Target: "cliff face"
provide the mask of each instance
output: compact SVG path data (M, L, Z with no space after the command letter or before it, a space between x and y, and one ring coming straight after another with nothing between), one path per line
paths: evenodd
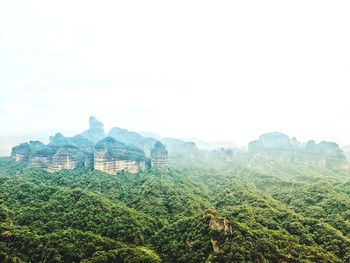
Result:
M168 169L168 152L163 144L159 142L156 142L156 143L152 149L151 152L151 166L156 169L164 171Z
M50 144L46 145L40 142L36 141L31 141L28 143L24 143L17 146L12 149L12 157L15 161L24 163L31 167L39 168L47 170L49 172L53 172L58 171L62 169L74 169L80 166L89 166L89 152L84 148L80 148L73 143L77 138L73 139L73 138L64 137L63 135L59 134L52 138Z
M102 140L95 146L94 155L94 169L102 171L111 174L115 174L122 171L126 171L132 173L136 173L140 171L148 169L149 165L149 160L141 150L134 148L129 147L124 144L117 141L111 137L107 137Z
M106 137L104 133L103 124L93 117L90 117L89 122L90 126L89 129L79 135L71 137L66 137L59 132L50 137L50 143L46 145L38 141L32 141L13 147L11 156L16 162L20 162L31 167L44 169L49 172L55 172L64 169L75 169L81 167L103 171L110 174L115 174L122 171L133 173L148 169L151 165L151 160L146 156L145 152L150 154L152 148L154 151L152 161L153 167L160 170L168 170L168 152L161 143L157 144L155 139L143 137L137 133L118 128L113 128L109 133L123 141L117 140L111 137Z
M40 150L44 148L45 148L45 144L39 141L31 141L28 143L23 143L12 148L11 157L15 160L19 162L27 162L31 156L33 152Z
M87 160L87 156L82 156L78 149L71 149L61 148L52 156L50 166L48 167L48 171L51 172L55 172L64 169L75 169L82 166L85 166Z
M133 160L117 160L113 159L111 160L107 152L103 151L95 151L94 154L94 169L97 170L105 172L111 174L117 174L118 172L125 171L132 173L136 173L147 169L147 164L143 161L137 162Z
M25 162L31 167L44 169L49 172L53 172L58 171L64 169L74 169L83 166L88 165L88 158L87 154L83 154L77 149L73 150L65 147L59 148L49 148L45 149L46 151L35 152L35 151L31 153L28 157L23 158L23 155L19 154L14 151L12 155L14 159L18 162Z

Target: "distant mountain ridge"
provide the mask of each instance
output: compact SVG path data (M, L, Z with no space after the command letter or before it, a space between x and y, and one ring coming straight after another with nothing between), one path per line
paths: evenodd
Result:
M109 173L114 174L124 170L133 173L153 167L160 170L168 170L168 155L172 158L194 158L204 156L211 159L218 159L230 161L236 158L244 158L250 161L263 158L275 162L291 162L305 166L323 167L335 170L349 170L349 164L346 155L337 143L324 141L317 143L312 140L302 143L295 138L291 138L287 135L280 132L270 132L262 135L248 144L248 149L231 144L209 143L194 139L195 142L185 141L181 139L162 137L154 134L142 132L142 134L114 126L107 134L104 130L104 124L94 117L89 117L89 129L72 137L66 137L60 133L50 136L50 142L46 145L39 141L32 141L13 147L11 155L13 159L26 165L45 169L51 173L63 169L73 169L81 167L99 170ZM153 154L155 146L158 150L157 154ZM201 146L200 150L195 141Z
M284 162L292 162L308 166L317 166L339 170L345 170L349 169L349 166L347 158L343 151L337 143L323 141L317 144L313 139L305 143L301 143L295 138L291 139L288 135L278 132L270 132L262 135L256 140L249 143L248 148L250 155L255 156L269 158L275 161Z

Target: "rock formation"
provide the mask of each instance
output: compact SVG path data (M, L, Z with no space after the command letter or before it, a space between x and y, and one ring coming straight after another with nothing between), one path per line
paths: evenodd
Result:
M348 162L346 157L340 148L339 145L333 142L324 142L316 143L315 141L311 140L306 143L299 143L296 138L290 139L287 135L277 132L273 132L271 133L267 133L259 137L259 139L249 143L249 153L255 157L261 157L270 159L279 162L292 162L306 166L323 167L336 170L341 170L348 169Z
M160 140L163 145L165 145L170 155L174 156L189 157L194 157L198 154L199 150L194 142L187 142L179 139L169 138L164 138Z
M73 146L69 147L68 146L64 147L58 148L57 152L52 156L50 165L48 168L48 172L53 172L58 171L64 169L75 169L81 167L91 167L90 154L90 153L82 151L83 150Z
M159 142L156 142L151 151L151 166L156 169L164 171L168 169L168 152L163 144L158 141Z
M97 170L103 171L110 174L115 174L121 171L127 171L131 173L136 173L140 171L145 170L149 167L149 160L141 150L135 147L130 147L118 141L111 137L106 137L106 138L97 143L95 147L94 154L94 169Z
M54 136L50 137L50 143L46 145L38 141L31 141L28 143L24 143L17 146L12 149L12 158L16 161L26 164L32 167L46 169L49 173L63 169L73 169L84 166L89 167L91 166L89 159L91 159L91 154L89 151L90 146L89 141L80 136L70 137L65 137L59 133Z
M49 137L50 141L47 145L38 141L32 141L13 147L11 156L15 161L31 167L44 169L49 172L55 172L64 169L74 169L82 167L90 169L94 169L113 174L123 171L127 171L133 173L148 169L151 165L151 160L146 156L145 152L150 155L151 149L155 145L153 156L153 163L155 168L162 170L167 170L168 166L168 153L163 144L156 144L156 140L152 138L147 138L133 132L118 128L111 129L110 134L119 139L123 141L122 142L114 138L105 136L103 128L103 124L93 117L90 117L89 123L91 128L81 134L71 137L65 137L61 132Z
M96 119L95 117L91 116L89 119L89 129L80 134L82 135L81 136L85 137L93 143L95 144L106 136L104 132L104 124Z
M293 146L292 148L292 143L288 135L278 132L270 132L264 134L260 136L258 140L253 141L249 143L248 147L250 152L253 153L261 155L266 155L264 154L271 155L285 153L291 153Z
M225 218L221 219L216 211L211 211L210 215L209 228L217 232L223 232L224 235L232 235L233 231L233 228L231 223ZM211 240L212 247L214 252L220 252L223 244L217 239L217 235L216 235L212 233L210 242Z
M31 141L28 143L26 142L12 148L12 152L11 155L14 160L18 162L27 162L33 153L44 148L45 148L45 144L39 141Z

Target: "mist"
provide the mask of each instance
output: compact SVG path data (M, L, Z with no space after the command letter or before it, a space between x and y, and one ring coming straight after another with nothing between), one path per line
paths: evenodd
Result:
M233 141L238 144L245 145L262 133L277 130L296 137L302 141L310 139L335 141L342 145L350 143L348 120L350 109L347 95L350 82L350 59L348 26L350 22L348 1L340 1L331 5L326 1L295 1L286 4L279 1L241 2L222 1L215 3L208 1L179 1L172 3L161 1L130 1L126 3L107 1L102 4L91 1L62 1L53 5L43 1L1 1L0 9L0 155L9 155L12 146L29 139L37 139L47 141L49 136L59 131L68 136L79 133L87 128L88 116L93 115L104 122L107 130L115 126L137 131L153 132L162 136L177 137L194 137L209 141Z

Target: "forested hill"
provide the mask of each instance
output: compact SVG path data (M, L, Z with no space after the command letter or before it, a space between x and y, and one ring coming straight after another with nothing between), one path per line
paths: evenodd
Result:
M346 170L336 171L320 167L306 167L295 163L269 162L262 158L248 164L245 159L226 160L201 157L172 159L169 171L161 172L152 170L131 174L123 172L115 176L97 171L76 169L49 173L39 169L22 167L8 158L2 158L0 162L0 262L185 262L350 262L350 173Z

